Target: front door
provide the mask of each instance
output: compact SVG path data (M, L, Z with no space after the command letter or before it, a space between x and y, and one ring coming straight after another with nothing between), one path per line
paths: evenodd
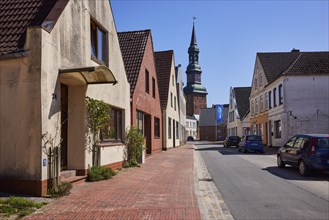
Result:
M68 86L64 84L61 84L61 136L62 140L61 147L61 170L63 170L67 169L67 151L68 123Z
M151 119L151 115L144 114L144 136L146 140L146 152L147 154L151 154L152 152L152 138Z

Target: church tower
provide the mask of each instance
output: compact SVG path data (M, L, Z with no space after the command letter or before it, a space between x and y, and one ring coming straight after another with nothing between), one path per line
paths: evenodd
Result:
M199 49L197 45L197 41L196 38L194 20L193 22L193 26L190 46L189 46L188 50L189 58L189 63L186 70L187 78L187 84L184 88L184 93L186 97L186 114L190 116L196 115L200 115L200 108L207 108L207 104L206 97L208 93L205 87L201 83L201 72L202 74L201 68L199 64Z

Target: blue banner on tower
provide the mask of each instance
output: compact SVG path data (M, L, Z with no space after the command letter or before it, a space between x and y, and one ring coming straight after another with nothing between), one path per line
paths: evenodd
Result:
M219 124L223 122L223 116L224 106L222 105L216 105L216 120L217 124Z

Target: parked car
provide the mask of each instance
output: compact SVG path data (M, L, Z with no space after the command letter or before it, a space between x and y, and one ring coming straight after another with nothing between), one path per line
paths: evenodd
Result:
M223 143L224 147L234 146L238 147L239 143L241 139L239 136L229 136L225 138Z
M238 150L241 151L245 152L245 153L250 151L259 152L263 153L264 151L264 146L262 142L262 139L260 135L246 135L241 138L241 141L240 141Z
M193 136L188 136L187 139L187 141L194 141L194 140Z
M286 164L299 168L299 172L302 176L306 176L315 170L329 171L329 134L299 134L301 135L296 135L290 138L286 144L278 150L277 157L277 164L279 168L284 168Z

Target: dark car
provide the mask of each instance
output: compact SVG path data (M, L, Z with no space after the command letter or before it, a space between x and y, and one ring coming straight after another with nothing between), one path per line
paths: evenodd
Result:
M241 151L245 152L245 153L250 151L259 152L263 153L264 151L264 146L262 142L262 139L260 135L245 135L247 136L243 136L239 144L239 149L237 150Z
M316 170L329 171L329 134L302 134L300 135L296 135L290 138L286 144L278 150L277 157L277 164L279 168L284 168L286 164L299 168L299 172L302 176L306 176L311 173L312 170Z
M241 139L239 136L230 136L225 138L223 143L224 147L234 146L238 147L238 145Z
M188 136L187 139L187 141L194 141L194 140L193 136Z

